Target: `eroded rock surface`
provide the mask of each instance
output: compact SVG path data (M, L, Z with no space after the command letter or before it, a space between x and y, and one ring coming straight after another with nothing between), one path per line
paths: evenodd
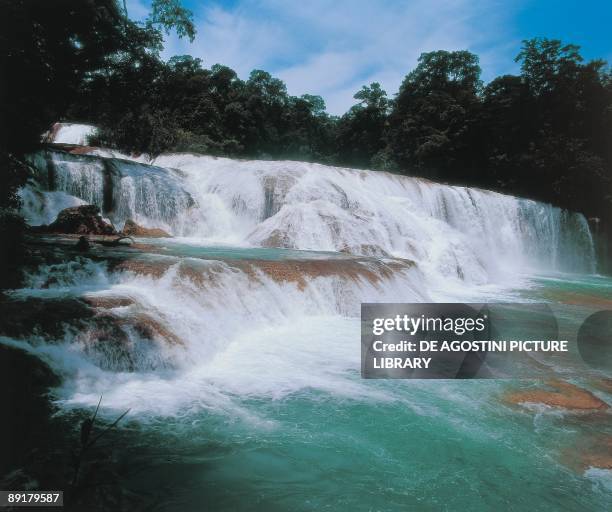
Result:
M58 233L88 235L114 235L118 233L113 226L105 221L101 216L99 207L94 205L83 205L63 209L58 215L55 221L47 226L43 226L37 227L35 231L46 233Z
M589 391L574 384L555 379L546 382L547 389L534 389L510 392L505 397L506 401L513 404L518 404L537 403L559 408L576 411L600 411L609 409L609 405Z
M128 219L125 223L122 233L129 236L143 237L160 238L164 238L171 237L171 235L165 231L159 228L147 228L140 225L131 219Z

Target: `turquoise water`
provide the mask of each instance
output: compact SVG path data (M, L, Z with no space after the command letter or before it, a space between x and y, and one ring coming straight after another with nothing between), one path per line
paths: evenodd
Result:
M281 315L274 326L242 313L253 307L239 290L234 303L229 288L224 288L222 311L227 312L226 322L250 322L247 330L238 331L201 364L182 363L178 369L153 372L109 372L93 367L71 346L39 347L45 358L63 367L64 385L54 391L61 417L89 413L103 394L102 418L109 422L129 407L131 412L111 440L112 460L123 492L130 496L131 510L384 511L491 511L600 511L612 508L612 471L588 470L580 459L597 448L612 431L609 412L587 415L538 406L530 408L509 405L503 398L508 390L538 385L532 382L496 381L363 381L359 374L359 318L348 315L313 313L305 316ZM601 276L557 276L522 278L520 287L507 292L523 300L551 302L561 313L564 332L571 333L590 311L609 308L612 303L612 279ZM91 283L91 292L129 293L153 309L159 300L167 314L189 313L208 291L177 290L180 283L140 277ZM154 243L165 253L214 260L327 258L325 253L255 249L188 247L161 240ZM291 300L297 289L268 287L279 302L258 304L257 315ZM595 373L577 381L611 403L612 396L592 386ZM197 333L204 341L213 336L212 314ZM75 297L84 294L82 282L74 288ZM254 302L272 300L266 295L256 295ZM195 322L187 316L172 321ZM179 300L179 309L171 309L171 302ZM323 287L307 300L316 300ZM202 357L197 350L190 357Z
M338 252L297 250L278 248L252 247L247 246L241 247L226 245L197 244L193 240L166 238L157 239L153 238L136 238L136 246L132 247L128 242L117 247L113 247L111 257L142 254L142 250L138 248L143 243L146 247L146 251L170 256L198 258L213 260L237 260L252 259L274 261L289 259L330 259L339 260L352 257ZM41 236L37 238L37 243L47 244L51 243L65 247L75 246L75 237ZM109 249L93 242L89 255L109 257Z
M339 259L351 257L336 252L295 250L276 248L249 247L221 246L217 245L213 246L207 244L197 245L191 240L157 239L146 239L146 243L151 245L164 254L179 256L183 256L206 259L257 259L274 261L286 259Z
M143 449L140 455L146 462L145 481L135 478L129 482L147 494L163 483L174 490L156 510L199 510L206 506L213 510L586 510L602 511L612 504L608 481L589 478L559 463L581 435L598 431L611 432L609 422L593 425L578 435L575 424L561 415L514 410L500 404L501 383L483 382L394 382L376 386L392 401L386 402L343 399L307 390L281 400L255 400L242 402L246 408L268 423L264 426L206 414L188 415L180 421L160 419L145 427L146 443L165 448ZM149 480L157 475L163 482Z

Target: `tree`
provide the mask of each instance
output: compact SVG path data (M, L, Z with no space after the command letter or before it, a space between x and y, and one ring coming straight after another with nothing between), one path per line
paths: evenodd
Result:
M188 37L190 41L194 40L196 32L193 22L193 16L192 12L182 6L180 0L152 0L150 13L145 22L147 28L160 27L168 35L172 29L175 29L179 37Z
M285 84L279 79L273 77L267 72L260 70L253 70L245 83L242 95L242 100L246 109L249 113L246 123L246 136L244 140L245 151L252 156L273 154L280 141L281 134L284 129L283 123L284 119L283 114L288 104L288 98Z
M364 86L353 97L360 101L350 109L339 121L337 132L337 141L339 160L346 165L352 165L360 167L369 167L372 163L372 159L385 147L384 134L386 126L389 103L386 92L381 87L379 83L375 82L368 86Z
M534 95L541 95L547 92L551 92L557 87L560 77L576 73L583 59L579 52L579 47L571 44L563 45L561 41L542 38L535 38L530 40L524 40L522 49L516 57L515 62L521 62L521 76Z
M390 116L389 145L401 167L418 169L429 176L447 179L460 169L464 170L471 167L473 144L473 120L479 105L479 93L482 87L477 56L467 51L437 51L421 54L417 68L407 75L401 86Z
M325 111L325 101L319 96L306 94L299 97L290 97L283 118L282 124L285 128L281 136L278 156L309 161L317 161L324 162L328 161L333 150L333 135L335 126L334 121Z
M2 120L0 131L0 234L9 250L3 251L1 265L4 270L13 269L23 255L17 239L22 230L14 228L22 223L16 216L15 210L19 203L16 192L27 176L24 154L40 146L42 133L54 122L62 118L76 97L88 97L90 107L99 101L110 109L113 104L113 88L117 86L116 77L141 76L145 70L150 69L161 46L162 38L160 28L174 27L180 35L194 36L188 11L182 9L176 0L153 0L151 16L143 26L130 22L115 0L57 0L53 2L43 2L35 0L0 0L0 17L2 24L0 33L1 61L0 113ZM80 111L88 114L97 110L93 108ZM89 92L89 96L81 94L83 90ZM99 110L100 117L107 114ZM4 275L17 275L9 271Z

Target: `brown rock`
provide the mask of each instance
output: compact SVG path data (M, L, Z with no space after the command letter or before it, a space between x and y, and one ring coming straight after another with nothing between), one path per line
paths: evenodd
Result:
M238 260L226 263L248 275L251 280L259 281L261 274L277 282L283 282L295 283L300 290L305 289L309 279L320 277L337 277L348 281L359 282L366 282L378 286L396 272L406 271L412 268L414 264L408 260L397 260L389 264L365 258L339 258L331 260L316 259L310 260ZM215 280L217 272L215 266L208 265L202 266L196 266L182 261L178 271L181 277L186 277L199 286L205 286Z
M130 259L126 259L117 264L113 268L114 271L127 272L131 272L135 274L152 276L158 278L162 276L172 265L176 263L174 260L158 260Z
M72 298L51 298L29 297L23 299L11 297L0 296L0 335L18 339L28 339L35 335L43 335L49 338L61 338L67 326L77 329L82 328L95 313L88 304L78 299Z
M535 403L539 403L555 407L578 411L599 411L608 409L609 405L589 391L573 384L555 379L546 382L547 386L552 390L539 389L513 392L509 393L505 396L506 401L514 404Z
M135 303L132 298L124 296L94 295L87 295L82 297L83 302L95 308L106 309L111 309L121 307L129 306Z
M172 237L167 232L159 228L146 228L139 225L131 219L128 219L125 223L123 230L123 234L125 235L141 237L150 237L155 238L168 237Z
M60 233L86 235L115 235L117 233L113 226L102 219L99 208L94 205L84 205L74 207L66 208L59 213L56 219L52 224L40 228L40 231L51 233Z
M97 323L96 328L91 330L89 334L89 341L95 341L95 342L111 340L116 343L122 343L126 346L128 337L125 330L119 336L117 333L119 329L127 327L132 329L144 339L152 341L159 341L181 346L183 342L158 319L143 311L139 311L126 316L113 314L112 312L102 312L94 319Z

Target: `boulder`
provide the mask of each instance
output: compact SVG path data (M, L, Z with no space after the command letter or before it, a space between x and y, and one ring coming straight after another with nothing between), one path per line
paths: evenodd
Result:
M96 312L85 302L76 298L66 297L29 297L23 298L4 295L0 295L0 336L26 340L39 335L43 335L50 339L60 339L64 336L67 327L76 330L83 329Z
M118 233L113 226L102 219L99 208L94 205L83 205L67 208L61 211L54 222L49 225L42 228L42 232L87 235L114 235Z
M172 237L167 232L159 228L148 228L141 226L131 219L128 219L125 223L124 227L122 231L124 235L142 237L150 237L155 238L168 237Z

